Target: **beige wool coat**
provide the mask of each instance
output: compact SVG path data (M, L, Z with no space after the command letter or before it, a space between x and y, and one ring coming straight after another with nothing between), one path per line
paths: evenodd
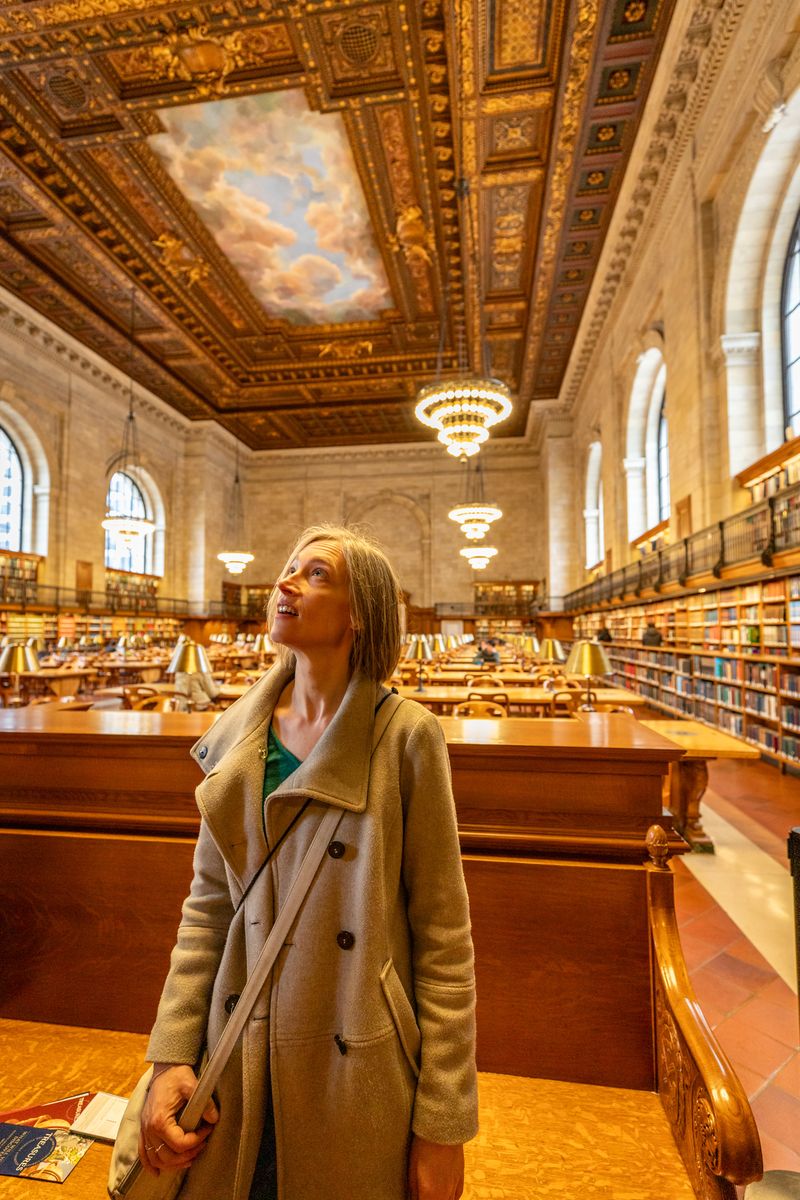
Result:
M234 916L237 901L268 851L262 829L263 752L272 712L291 672L277 665L218 721L191 751L207 775L196 791L202 822L195 857L195 871L148 1049L150 1061L195 1064L219 1039L232 999L239 995L327 805L341 808L343 818L217 1091L221 1118L180 1192L181 1200L247 1200L259 1145L268 1076L274 1104L280 1200L405 1200L409 1131L438 1143L464 1143L477 1133L473 953L446 747L438 720L414 701L386 702L396 706L373 749L374 709L386 690L355 674L335 717L307 759L266 801L266 826L271 847L308 797L312 801Z

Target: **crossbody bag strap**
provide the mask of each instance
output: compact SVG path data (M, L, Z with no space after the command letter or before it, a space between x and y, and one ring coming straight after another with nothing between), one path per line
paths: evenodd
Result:
M343 813L340 809L330 808L325 813L276 918L269 935L254 965L242 992L220 1038L210 1056L193 1093L183 1111L178 1123L183 1130L195 1130L235 1045L240 1036L293 923Z

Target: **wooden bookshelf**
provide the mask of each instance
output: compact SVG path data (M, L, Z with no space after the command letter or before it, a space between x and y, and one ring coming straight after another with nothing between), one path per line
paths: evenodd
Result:
M788 575L733 587L727 586L613 610L588 612L574 617L575 637L593 637L606 624L613 638L607 649L614 669L614 682L635 690L654 705L676 715L689 716L751 742L778 761L800 765L800 575ZM645 624L652 620L664 639L660 647L642 647L640 639Z
M105 572L105 592L110 604L116 607L124 607L128 601L133 606L149 600L153 600L157 597L159 580L157 576L147 575L107 568Z

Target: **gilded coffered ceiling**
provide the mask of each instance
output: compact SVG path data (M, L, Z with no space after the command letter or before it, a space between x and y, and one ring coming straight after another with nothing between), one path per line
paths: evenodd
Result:
M467 366L502 377L516 397L514 415L497 436L522 434L530 405L556 398L675 0L200 0L196 3L156 3L151 0L0 0L0 283L127 372L189 418L215 418L255 450L431 439L413 417L413 398L421 385ZM135 294L133 354L129 350L131 291Z

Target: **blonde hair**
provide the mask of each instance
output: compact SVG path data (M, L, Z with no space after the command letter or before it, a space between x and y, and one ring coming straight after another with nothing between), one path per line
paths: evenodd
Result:
M301 535L279 575L280 580L287 575L299 553L311 544L320 541L333 541L340 547L346 567L350 610L354 637L350 663L354 670L379 683L389 678L395 669L401 651L400 606L402 594L396 575L384 552L376 542L358 528L322 524L308 527ZM272 628L280 596L277 585L270 594L266 610L268 629ZM275 644L277 659L287 666L294 662L294 655L288 647Z

